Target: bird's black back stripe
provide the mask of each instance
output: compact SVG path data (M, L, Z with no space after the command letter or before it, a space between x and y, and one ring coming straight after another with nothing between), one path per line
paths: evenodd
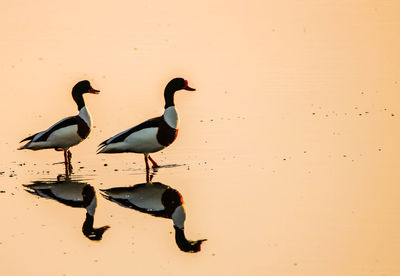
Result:
M76 117L78 116L73 116L75 117L70 117L63 120L52 127L39 137L35 142L44 141L46 141L51 134L55 131L62 128L76 124L77 124L77 120Z
M65 199L58 197L53 193L51 189L40 189L40 191L41 193L46 195L52 199L53 199L65 205L73 207L85 207L85 205L83 201L77 201ZM42 196L33 188L37 195Z
M148 120L134 127L133 127L127 131L109 141L107 140L101 144L105 144L107 145L111 143L115 143L124 141L128 136L137 131L139 131L146 128L158 127L160 124L161 119L162 121L162 117L157 117Z

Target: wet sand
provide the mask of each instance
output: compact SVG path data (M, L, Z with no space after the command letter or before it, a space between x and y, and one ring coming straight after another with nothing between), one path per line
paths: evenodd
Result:
M209 1L194 3L175 1L162 4L155 2L114 2L106 4L94 2L42 3L14 2L0 4L2 32L0 73L3 77L0 102L2 133L0 145L0 201L2 224L0 228L0 275L118 275L122 274L167 275L399 275L400 219L398 172L397 167L400 107L399 94L399 4L395 1L325 1L309 1L304 2L290 1L282 4L257 1L234 3ZM206 239L199 253L181 252L175 243L172 221L121 207L101 197L100 189L132 186L146 181L143 156L133 154L95 155L97 144L116 133L162 113L164 104L162 94L165 84L176 75L188 79L197 92L179 91L174 98L181 120L178 138L171 146L153 156L162 166L153 179L179 191L183 198L186 210L185 233L189 240ZM97 198L94 227L109 226L101 241L90 241L81 233L86 211L26 193L23 186L36 181L54 181L64 170L62 153L51 150L37 151L16 151L20 140L77 111L70 94L72 86L81 79L89 79L101 95L85 95L85 101L93 117L95 127L86 141L71 149L75 180L83 181L94 188Z

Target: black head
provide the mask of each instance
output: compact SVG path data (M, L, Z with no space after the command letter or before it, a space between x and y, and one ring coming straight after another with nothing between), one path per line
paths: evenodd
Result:
M188 81L182 78L174 78L168 83L165 90L168 91L173 91L173 92L184 89L185 90L191 91L195 91L197 89L192 88L188 85Z
M90 83L88 80L84 80L79 82L73 87L72 91L72 95L75 102L76 102L78 106L78 110L81 110L85 105L82 95L86 93L99 94L100 91L92 88Z
M203 239L195 241L187 240L184 233L184 229L179 228L175 226L174 225L176 243L180 249L181 250L185 252L191 253L195 253L201 251L201 244L208 239Z
M100 91L92 88L90 83L88 80L84 80L79 82L73 87L73 93L77 93L82 94L86 93L99 94Z
M89 231L83 231L84 234L88 239L96 241L100 241L102 239L104 232L110 228L109 226L105 226L98 228L94 228Z
M192 253L196 253L201 251L201 244L208 239L203 239L201 240L193 241L189 241L189 246L187 247L185 252Z

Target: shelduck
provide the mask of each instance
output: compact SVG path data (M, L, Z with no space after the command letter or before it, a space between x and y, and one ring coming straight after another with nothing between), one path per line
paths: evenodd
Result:
M37 133L22 140L21 142L30 141L17 149L21 150L24 149L37 150L53 148L57 151L64 151L64 155L66 174L68 176L70 175L72 170L71 159L71 153L69 148L78 144L88 137L92 127L92 122L90 113L86 106L82 95L86 93L99 94L100 91L92 88L90 82L86 80L77 83L72 90L72 96L78 107L79 113L75 116L71 116L63 119L53 125L46 130Z
M181 251L193 253L201 251L201 244L207 239L203 239L195 241L187 240L184 231L184 224L186 216L183 199L180 193L176 190L159 182L155 182L153 183L144 183L135 185L131 187L118 187L102 190L102 196L109 200L118 204L123 207L129 208L158 217L172 219L175 232L175 242Z
M102 142L99 146L98 153L120 153L127 152L140 153L144 154L146 166L146 170L149 170L148 159L152 162L153 168L159 167L157 163L151 158L150 153L154 153L160 151L174 142L178 134L179 122L178 114L174 102L174 95L176 91L182 90L195 91L195 89L190 87L187 80L180 78L173 78L167 85L164 92L165 104L165 110L162 116L150 119L144 122L122 132Z
M25 185L26 191L30 193L44 198L56 200L58 202L71 207L84 208L86 209L86 217L82 227L83 234L90 240L101 240L104 233L110 226L105 226L98 228L93 228L95 211L97 206L97 200L94 188L90 185L84 182L74 181L68 178L64 179L58 177L57 181L34 181L33 184Z

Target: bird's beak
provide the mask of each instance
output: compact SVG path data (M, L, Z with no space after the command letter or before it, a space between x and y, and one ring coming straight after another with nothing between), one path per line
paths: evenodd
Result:
M190 91L195 91L197 90L188 86L187 86L183 89Z
M195 91L196 89L189 87L188 82L187 80L183 80L185 81L185 87L183 89L190 91Z
M96 90L92 88L90 88L88 92L94 94L99 94L100 92L100 90Z

